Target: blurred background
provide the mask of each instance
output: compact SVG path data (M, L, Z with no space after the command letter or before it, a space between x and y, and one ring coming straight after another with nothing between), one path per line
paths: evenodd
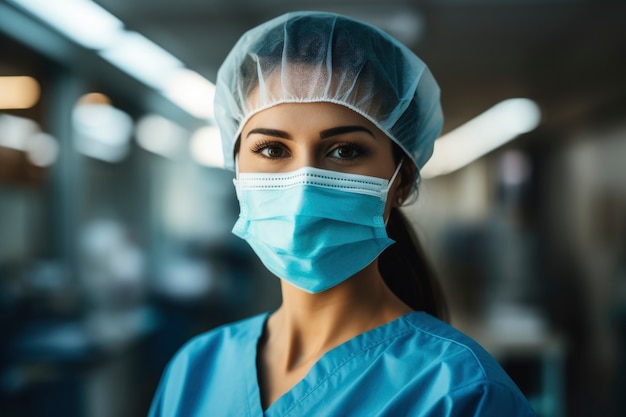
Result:
M221 156L211 103L217 68L238 37L250 27L289 10L326 10L347 14L378 25L400 39L426 61L440 83L446 120L443 135L424 173L417 201L405 209L440 273L452 309L452 323L484 345L497 358L528 397L539 416L626 416L626 72L626 6L623 1L581 0L340 0L332 1L294 0L0 0L0 408L2 416L144 417L166 361L190 337L221 324L275 308L281 302L277 279L265 272L246 244L229 233L238 213L231 173L220 169Z

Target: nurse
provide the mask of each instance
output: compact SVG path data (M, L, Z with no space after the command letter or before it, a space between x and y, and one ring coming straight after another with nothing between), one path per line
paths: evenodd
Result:
M196 336L181 349L168 365L153 401L149 416L391 416L534 416L533 411L517 387L490 355L472 340L446 324L445 305L438 283L399 209L414 193L421 168L430 157L442 124L438 86L425 64L403 45L375 27L335 14L297 11L273 19L245 33L227 57L218 74L215 107L228 169L236 170L235 186L242 211L232 231L249 243L266 267L281 279L282 305L276 310Z

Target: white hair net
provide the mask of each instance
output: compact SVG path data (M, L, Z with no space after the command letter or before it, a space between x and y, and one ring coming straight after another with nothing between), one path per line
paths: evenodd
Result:
M215 115L221 135L226 169L234 169L234 148L243 126L252 115L280 103L315 102L328 102L343 105L355 111L373 123L401 148L420 170L432 154L434 140L439 136L443 120L439 99L439 87L424 62L400 42L374 26L337 14L321 12L293 12L277 17L246 32L235 45L218 71L215 100Z

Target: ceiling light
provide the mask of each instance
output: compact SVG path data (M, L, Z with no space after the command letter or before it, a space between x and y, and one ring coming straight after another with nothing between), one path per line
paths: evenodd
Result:
M88 104L104 104L111 105L112 103L110 98L104 94L95 92L85 94L78 99L77 105Z
M0 147L10 148L19 151L24 152L33 165L44 167L52 165L57 159L59 151L59 146L57 140L52 136L41 131L39 125L34 121L30 119L10 115L0 114Z
M90 157L108 162L119 162L130 152L129 142L133 132L133 120L128 114L107 104L95 104L79 104L73 109L72 122L76 139L75 143L78 151Z
M145 116L138 121L136 129L136 140L141 147L151 152L165 157L172 158L177 156L183 148L187 135L187 131L177 124L166 118L155 114L151 114Z
M515 98L506 100L497 104L470 121L436 140L435 143L433 156L421 171L421 177L429 178L450 173L463 167L491 151L515 138L519 135L530 131L538 126L541 116L539 107L534 101L522 98Z
M33 120L21 117L4 114L0 114L0 147L5 147L21 151L25 151L27 148L27 143L29 138L41 131L39 125Z
M169 52L139 33L125 30L123 22L91 0L8 0L34 15L81 46L94 50L104 59L147 86L158 91L191 115L200 119L213 119L213 105L214 85L197 73L185 68L183 63Z
M213 108L213 101L215 93L215 85L197 73L188 69L180 68L169 80L163 91L164 95L189 113L194 116L201 119L213 119L214 115Z
M115 46L99 52L102 57L145 84L158 90L165 88L176 71L183 67L182 62L165 50L142 35L136 32L125 32L118 40Z
M40 96L40 86L36 79L28 76L0 76L0 109L25 109L33 107L38 101Z
M54 137L46 133L40 132L33 136L27 143L27 156L33 165L41 167L47 167L53 164L57 159L59 152L59 145Z
M203 165L214 167L224 167L224 159L222 150L220 133L217 126L206 126L195 132L190 141L190 148L191 154L195 161Z
M90 49L102 49L117 42L117 36L122 33L123 25L120 20L97 4L90 0L8 0L12 3L16 4L44 21L79 44Z

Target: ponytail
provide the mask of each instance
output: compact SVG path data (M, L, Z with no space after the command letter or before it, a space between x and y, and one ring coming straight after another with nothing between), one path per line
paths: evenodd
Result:
M397 242L385 250L379 257L379 269L386 284L394 294L415 311L424 311L444 321L449 319L446 301L435 271L420 244L415 232L404 215L399 209L394 207L391 211L387 226L388 236Z

